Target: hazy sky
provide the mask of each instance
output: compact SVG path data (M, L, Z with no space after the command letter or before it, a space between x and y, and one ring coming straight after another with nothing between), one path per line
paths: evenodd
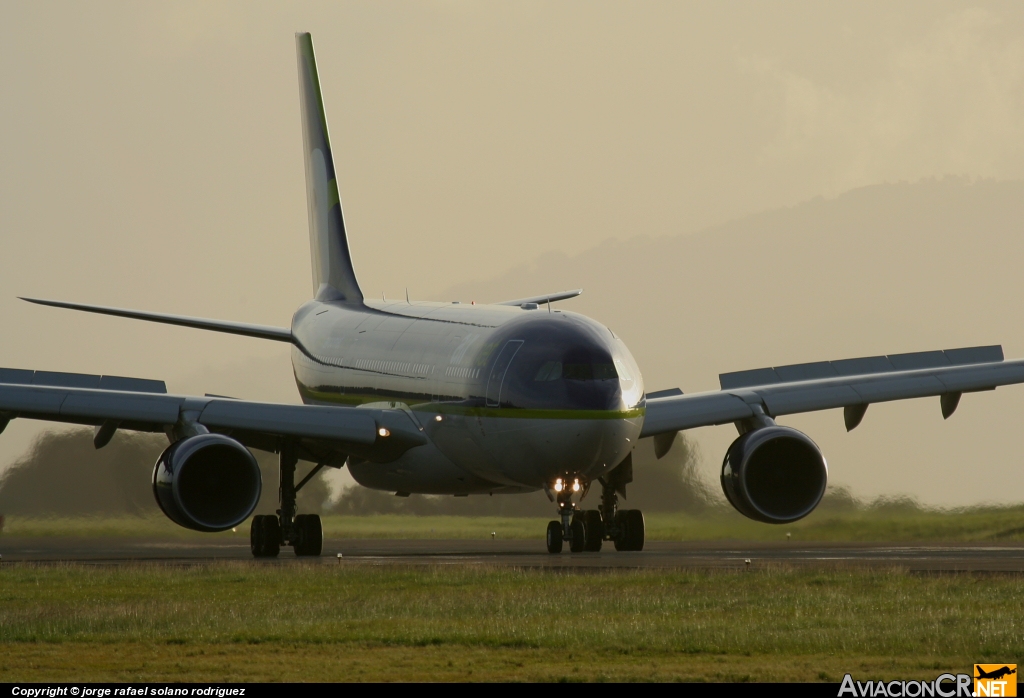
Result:
M311 292L293 32L313 33L357 273L366 293L426 297L470 281L484 281L551 253L578 253L611 238L677 235L747 215L870 184L953 174L1006 180L1024 178L1024 4L1017 2L702 3L490 2L229 3L56 3L0 1L0 216L5 252L0 258L0 365L165 378L173 389L295 401L285 352L275 344L33 307L15 300L15 295L33 295L283 325ZM35 427L15 421L0 442L0 465L20 451ZM658 342L657 321L652 317L648 342ZM555 289L522 288L522 296Z

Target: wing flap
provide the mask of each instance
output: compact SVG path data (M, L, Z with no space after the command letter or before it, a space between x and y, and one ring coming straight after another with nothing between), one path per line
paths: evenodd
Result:
M166 386L164 381L117 376L38 371L19 369L0 368L0 384L14 384L44 386L92 388L101 390L122 391L166 394Z
M789 365L720 374L720 385L723 390L728 390L765 385L870 374L899 372L964 365L1002 362L1004 358L1001 345L985 346L909 353Z
M802 389L797 391L756 391L770 414L775 415L787 414L804 411L816 411L829 408L871 402L852 386L848 385L823 385L819 386L806 386Z

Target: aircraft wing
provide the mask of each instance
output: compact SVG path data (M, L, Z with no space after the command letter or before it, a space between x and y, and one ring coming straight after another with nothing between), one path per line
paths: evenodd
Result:
M759 410L771 417L843 407L847 430L857 427L870 403L934 396L939 396L943 415L948 418L956 408L962 393L989 390L1004 385L1024 383L1024 360L1004 361L1001 346L989 346L801 364L724 374L719 378L723 390L648 399L641 438L698 427L735 422L754 417Z
M15 417L89 425L105 428L111 434L116 428L166 433L189 422L197 424L212 432L228 435L249 447L277 452L284 440L295 442L301 459L340 466L348 455L383 462L392 460L408 449L427 442L420 428L409 415L399 410L283 404L167 394L164 382L120 377L7 369L0 369L0 432Z

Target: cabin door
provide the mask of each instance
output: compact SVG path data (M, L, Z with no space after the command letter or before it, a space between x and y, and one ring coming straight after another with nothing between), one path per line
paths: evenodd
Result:
M486 406L491 407L500 407L501 388L512 360L523 344L523 340L509 340L502 348L493 366L487 383L486 394Z

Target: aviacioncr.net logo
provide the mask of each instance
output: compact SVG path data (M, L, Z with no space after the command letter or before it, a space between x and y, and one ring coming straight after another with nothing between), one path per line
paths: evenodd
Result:
M838 695L839 697L850 696L857 698L874 698L882 696L896 698L972 698L972 677L968 674L959 674L955 675L946 673L931 681L907 681L901 680L856 682L849 673L844 676Z

